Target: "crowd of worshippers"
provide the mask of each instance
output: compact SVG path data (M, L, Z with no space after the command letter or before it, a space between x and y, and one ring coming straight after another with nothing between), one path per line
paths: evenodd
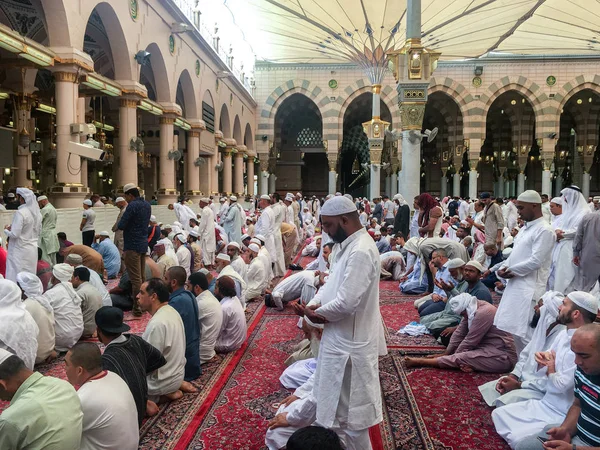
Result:
M193 383L201 375L203 364L242 347L247 339L246 304L266 297L269 305L282 309L285 303L303 296L310 299L325 277L318 269L327 270L323 256L313 270L305 270L277 285L287 268L300 269L292 260L301 241L314 237L321 201L289 193L283 199L277 194L261 196L245 210L233 195L219 200L200 198L198 215L183 198L169 207L178 219L171 224L160 224L135 185L127 184L115 202L120 211L110 233L95 230L95 208L100 207L91 199L84 200L80 228L82 245L73 244L62 231L57 230L57 212L46 196L37 196L27 188L17 188L13 200L18 204L10 226L5 227L7 251L0 255L5 264L0 282L0 399L11 403L0 416L0 448L129 449L138 448L139 426L144 418L158 413L160 403L176 401L187 393L198 392ZM35 372L35 366L54 361L60 356L69 382ZM127 332L131 329L123 320L125 310L136 318L147 312L151 317L141 337ZM108 291L106 284L110 278L119 278L116 286ZM103 354L95 339L104 346Z

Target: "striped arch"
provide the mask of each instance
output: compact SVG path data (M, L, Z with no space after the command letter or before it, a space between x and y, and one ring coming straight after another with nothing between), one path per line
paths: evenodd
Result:
M428 105L430 105L437 111L439 111L444 119L445 125L444 129L447 142L450 146L456 145L458 142L462 145L464 129L463 131L464 112L461 108L461 104L457 101L455 96L452 92L445 89L436 89L432 92L429 92ZM438 99L435 98L439 96L430 97L434 94L439 92L444 93L448 100L454 103L458 110L456 121L452 120L455 112L448 108L448 105L443 103Z
M448 77L438 80L434 77L432 77L428 89L428 96L436 92L443 92L456 102L463 117L463 118L467 116L467 112L469 108L469 104L473 102L473 97L465 87L461 84Z
M261 111L258 126L258 134L267 135L269 140L273 140L274 134L274 123L277 110L283 101L295 93L302 93L313 101L318 107L322 117L324 117L325 105L331 101L329 99L320 87L307 80L290 80L275 89L267 99Z
M336 101L331 103L331 107L327 113L327 117L337 117L337 130L342 134L344 116L349 106L354 99L367 92L372 92L372 86L369 80L365 79L360 79L345 88L342 95L337 96ZM392 86L388 85L382 87L381 94L381 98L387 106L392 117L392 121L391 128L398 128L400 125L400 113L398 103L396 97L396 92ZM343 137L339 136L340 142Z
M513 90L522 94L530 102L535 114L536 138L543 136L544 128L548 119L553 118L550 114L546 115L543 105L548 99L547 95L542 92L540 86L523 76L513 77L506 76L489 86L486 92L482 94L479 100L479 105L472 107L469 111L469 118L472 118L472 124L478 123L480 126L473 126L469 131L470 135L465 137L485 139L486 129L486 120L490 107L497 98L504 93Z
M557 132L560 128L560 118L562 111L568 100L578 93L585 89L591 89L600 95L600 75L581 75L562 86L558 92L554 95L554 109L548 112L554 112L552 127L550 131Z

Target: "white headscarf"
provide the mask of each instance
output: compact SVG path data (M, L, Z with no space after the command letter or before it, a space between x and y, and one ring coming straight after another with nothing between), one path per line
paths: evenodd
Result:
M43 286L41 281L37 275L27 272L20 272L16 278L18 284L24 292L28 299L34 300L41 304L48 312L54 312L48 300L42 296L43 292Z
M168 238L164 238L159 240L158 240L155 245L164 245L165 247L165 254L176 262L178 261L177 258L172 241Z
M561 191L564 201L562 211L562 230L569 230L576 229L584 215L590 212L590 210L586 200L582 193L574 189L567 187Z
M29 369L33 369L35 361L38 346L37 339L39 329L34 319L26 309L21 299L21 291L17 284L8 280L0 280L0 341L21 358Z
M534 331L530 343L532 349L542 349L547 338L547 330L550 325L555 322L559 312L559 307L562 303L564 296L562 293L555 291L547 291L542 297L543 305L540 309L540 317L537 325Z
M463 293L451 298L449 301L449 304L452 310L455 314L459 315L466 310L468 319L468 325L470 329L477 307L477 298L467 293Z
M393 199L398 201L400 206L407 205L409 205L408 204L404 198L401 194L396 194Z
M26 188L17 188L16 193L21 196L25 201L26 208L30 211L33 218L33 230L36 235L38 235L41 233L42 225L42 218L38 202L33 192Z
M54 265L52 273L55 278L61 282L70 282L74 271L74 268L68 264L64 263Z

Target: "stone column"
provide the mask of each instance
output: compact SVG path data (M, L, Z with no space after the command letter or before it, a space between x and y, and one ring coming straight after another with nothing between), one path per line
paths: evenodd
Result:
M453 194L452 192L453 197L455 196L459 196L460 198L460 173L454 173L453 176Z
M81 159L78 155L70 154L68 150L69 141L79 142L79 134L71 134L70 126L75 120L78 96L77 71L58 71L54 73L55 82L56 114L56 142L57 146L56 167L57 184L51 188L51 200L56 208L80 207L83 200L88 191L81 182Z
M555 196L560 196L563 188L563 179L562 175L558 175L556 179L555 190Z
M255 156L253 154L249 154L246 162L247 166L246 168L247 178L247 192L248 196L255 196L254 187L254 182L255 164L254 160Z
M83 97L79 97L77 104L76 122L81 124L86 123L86 119L85 115L86 109L86 105L89 101L89 98ZM81 177L80 177L82 185L89 188L88 169L88 160L83 158L81 160L81 172L80 170ZM80 138L80 142L83 143L87 140L87 136L81 134Z
M478 198L477 192L478 190L478 178L477 167L481 153L481 147L482 143L481 139L469 139L465 141L465 145L468 149L469 167L469 191L468 195L471 199Z
M583 196L587 199L589 195L590 189L590 181L591 177L589 173L584 171L582 175L582 186L581 188Z
M524 192L525 188L525 176L524 172L520 171L518 175L517 184L517 193L516 191L517 196Z
M15 138L16 153L15 162L16 168L14 178L14 184L18 187L23 187L34 188L34 181L28 179L29 170L32 168L31 157L28 144L21 147L20 138L22 132L27 136L30 141L34 138L34 130L30 129L31 108L33 101L30 96L20 94L13 97L16 107L16 115L15 128L17 131Z
M269 193L273 193L276 192L276 184L277 176L273 173L271 173L268 179L268 191Z
M583 171L582 178L582 192L583 196L587 199L589 195L590 189L590 171L593 164L594 156L598 145L588 144L589 145L584 146L582 157L582 167Z
M393 198L398 192L397 188L398 184L398 178L397 173L398 172L394 171L391 176L391 187L390 196Z
M368 137L370 156L370 179L369 196L371 199L380 197L381 181L381 160L382 156L385 132L390 123L380 120L380 100L381 84L373 84L372 89L373 96L372 103L372 120L368 122L363 123L363 128Z
M554 157L556 145L556 139L554 138L547 137L538 140L538 146L540 147L542 168L542 193L547 194L551 197L552 181L551 168Z
M259 195L268 195L269 188L268 184L269 178L269 153L259 153L260 169L261 171L259 179Z
M174 117L166 116L162 116L159 121L160 123L160 136L159 177L158 200L159 204L164 205L172 203L177 199L178 192L176 188L176 173L175 162L168 157L169 152L173 150L174 146Z
M233 192L238 196L243 195L244 191L244 157L247 149L245 145L239 145L236 147L237 151L234 155L234 169Z
M336 190L337 180L337 153L329 153L327 154L329 170L328 177L328 194L335 194Z
M137 140L137 99L131 98L121 98L119 109L119 132L117 149L118 149L114 173L113 174L114 180L112 181L116 184L118 193L122 193L124 185L131 183L138 185L137 151L130 150L130 140ZM161 142L163 132L161 127Z
M185 175L184 182L185 190L184 195L190 198L195 204L202 195L200 187L200 162L199 158L200 140L201 133L205 128L198 126L192 126L191 130L187 132L187 151L185 163Z
M442 199L448 195L447 192L448 179L447 177L448 167L442 167L441 171L442 173L441 183L440 198Z
M221 155L223 167L222 172L223 181L222 188L223 192L227 195L230 195L232 192L232 147L225 147L222 151Z
M512 196L511 189L511 180L507 178L505 181L505 186L504 188L505 192L505 196L509 196L508 197Z

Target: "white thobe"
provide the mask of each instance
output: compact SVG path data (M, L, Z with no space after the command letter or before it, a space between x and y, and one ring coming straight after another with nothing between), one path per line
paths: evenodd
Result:
M574 375L577 367L575 363L575 355L571 350L570 345L571 339L576 329L562 330L553 345L548 351L556 351L555 367L556 372L547 376L546 392L541 400L531 400L515 403L496 409L492 413L492 418L498 434L505 439L512 448L521 440L528 436L535 435L542 431L546 425L561 424L573 402L574 396ZM546 372L545 366L541 371Z
M550 209L550 203L549 201L541 204L541 209L543 214L543 218L550 224L551 223L552 215Z
M313 241L305 247L302 251L302 256L309 256L314 257L318 256L321 247L317 247L316 242L317 241Z
M418 221L419 211L415 210L412 217L410 225L410 238L416 237L419 238L421 237L419 232L419 228Z
M178 390L184 380L185 366L186 362L185 353L186 342L183 322L177 310L167 304L158 309L150 320L143 334L142 338L160 351L166 360L166 364L147 376L148 388L148 393L153 400L160 396L172 393Z
M245 311L246 303L246 296L247 284L243 277L230 265L228 265L222 269L217 278L225 276L232 278L235 283L235 287L237 296L242 306Z
M37 349L35 363L39 364L45 361L51 354L55 347L55 324L54 313L52 310L48 310L38 301L33 298L27 298L23 303L24 306L31 315L36 323L39 331L37 337Z
M220 353L227 353L239 349L246 340L247 330L247 325L245 315L240 302L236 297L226 297L221 300L221 305L223 313L223 319L220 332L215 345L215 350Z
M291 204L286 207L285 221L284 219L284 221L289 224L294 225L296 224L296 221L294 219L294 210Z
M207 206L212 210L214 217L217 217L220 211L220 207L221 207L219 204L213 203L212 202Z
M196 297L198 308L200 327L200 362L203 363L208 361L215 356L215 346L221 327L223 319L223 314L221 306L219 302L210 291L206 290Z
M534 313L533 309L535 302L541 298L545 291L551 262L551 255L555 239L555 233L544 217L527 223L519 232L514 242L513 250L502 266L508 268L515 276L509 279L494 319L494 325L499 329L511 333L515 338L515 343L517 354L525 347L531 338L533 330L529 325Z
M84 326L83 315L81 307L81 299L69 282L61 282L45 292L43 295L49 302L53 309L55 322L55 346L58 351L66 351L75 345L82 335L84 330Z
M281 384L288 389L295 389L301 386L315 373L317 365L317 358L309 358L308 359L300 360L293 363L285 369L279 379Z
M509 201L506 206L507 206L506 211L506 219L505 224L508 229L511 230L517 226L518 212L515 205L512 201Z
M173 205L174 209L177 219L181 224L183 229L184 230L189 232L192 228L190 225L190 219L197 219L196 213L189 207L187 205L183 205L179 203L174 203Z
M186 272L186 279L190 277L191 258L191 254L187 247L183 244L179 246L176 252L177 259L178 261L178 265L184 268Z
M257 257L252 260L248 266L247 279L247 286L246 295L247 299L253 299L261 295L264 291L268 282L266 269L263 262L260 257Z
M102 306L113 306L111 297L99 274L95 271L88 268L90 274L90 278L89 283L97 289L100 293L102 297ZM79 267L84 267L86 266L80 265Z
M241 231L245 218L245 214L243 210L240 205L235 201L228 209L226 214L221 223L224 229L227 234L229 242L236 242L241 245Z
M245 282L247 282L247 274L248 266L243 259L239 256L236 256L230 263L231 267L240 275Z
M283 249L283 242L281 232L281 226L285 218L286 212L286 206L281 202L271 206L275 214L275 219L272 225L271 233L272 231L276 250L276 256L274 259L275 264L274 271L274 276L280 277L284 275L286 270L285 265L285 257Z
M222 222L230 206L229 203L229 201L225 201L221 206L219 212L219 223L223 223Z
M563 230L563 237L560 241L556 242L552 253L552 265L550 271L547 289L558 291L567 294L573 291L574 283L578 267L573 264L573 241L577 233L577 229L582 218L580 215L579 220L571 221L571 228ZM558 216L558 220L562 223L561 216ZM559 225L556 229L562 229Z
M215 224L215 217L211 208L207 206L202 209L198 232L200 245L202 250L202 257L204 265L212 265L214 261L214 253L216 249Z
M268 250L265 246L260 249L258 256L262 263L266 271L266 285L270 284L271 280L273 279L272 260L271 255Z
M24 203L15 211L11 225L11 230L5 230L5 234L10 238L6 263L6 279L16 283L16 277L19 272L27 272L36 274L38 250L38 242L39 236L34 231L34 219L31 212Z
M256 224L255 229L255 235L262 235L266 239L265 246L269 254L272 255L272 258L275 258L277 254L273 233L275 226L276 215L275 212L271 206L269 206L263 210Z
M459 205L458 214L461 221L465 220L469 215L469 203L463 200L461 200Z
M314 396L317 402L317 420L320 426L360 432L382 421L382 414L378 362L378 356L387 354L379 304L380 257L373 240L363 228L349 236L342 244L335 245L340 248L336 253L335 264L330 273L328 281L309 304L321 305L315 312L329 321L324 326L319 353L319 362L315 376Z
M279 282L272 292L272 297L278 297L283 302L288 302L293 301L301 297L303 291L307 286L316 292L315 284L318 282L319 278L315 276L315 271L311 270L305 270L293 274L285 278Z

